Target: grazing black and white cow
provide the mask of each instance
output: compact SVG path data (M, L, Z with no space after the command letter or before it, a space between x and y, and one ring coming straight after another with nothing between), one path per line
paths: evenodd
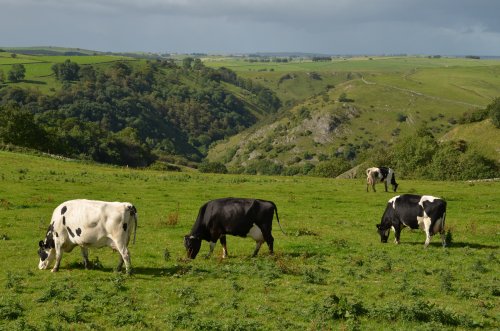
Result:
M271 233L272 229L272 221L275 212L281 230L276 205L270 201L256 199L234 198L224 198L207 202L200 208L199 213L190 233L184 237L184 244L187 251L188 258L194 259L200 250L202 240L207 240L210 244L210 250L207 257L211 255L219 238L223 248L223 258L227 257L226 234L243 237L251 236L256 242L256 246L252 256L256 256L263 242L267 243L271 254L273 254L273 245L274 239Z
M89 268L88 247L97 248L108 246L120 253L120 261L117 269L121 270L124 261L127 273L131 272L130 254L127 247L131 236L132 229L134 229L134 244L137 225L137 210L132 204L125 202L109 202L79 199L67 201L61 204L54 210L45 240L39 242L39 269L46 269L55 257L55 264L51 272L58 271L63 252L71 252L76 246L80 246L85 268Z
M373 192L376 192L375 185L377 181L384 183L386 193L388 190L388 182L392 185L393 190L395 193L399 185L396 183L395 174L393 169L385 167L372 167L367 169L366 168L367 182L366 191L369 192L369 186L373 187L372 188Z
M400 244L400 232L404 226L414 229L420 228L425 231L426 235L425 248L429 245L432 236L437 233L440 233L443 247L446 247L445 231L446 201L437 197L425 195L420 195L404 194L392 198L388 202L380 224L376 225L383 243L387 243L391 227L395 232L395 243Z

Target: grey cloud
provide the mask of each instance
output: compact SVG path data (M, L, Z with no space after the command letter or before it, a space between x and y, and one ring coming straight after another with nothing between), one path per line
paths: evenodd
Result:
M125 50L220 51L224 52L272 50L277 51L308 51L334 53L351 52L365 53L376 52L397 52L462 53L477 52L500 53L500 45L496 44L500 35L500 21L497 17L500 10L500 0L259 0L19 0L0 0L0 30L10 32L0 35L0 45L17 44L55 44L67 46L71 45L108 50Z

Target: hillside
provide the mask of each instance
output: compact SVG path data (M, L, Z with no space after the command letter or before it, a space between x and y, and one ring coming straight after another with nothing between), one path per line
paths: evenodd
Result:
M445 141L456 140L463 140L472 146L482 150L484 154L500 162L500 130L494 127L489 119L477 123L473 123L458 125L441 137L441 140Z
M167 59L153 61L120 56L101 55L91 56L44 56L11 54L7 52L0 52L0 68L4 82L0 87L0 116L5 124L0 124L0 139L3 143L29 147L74 158L90 159L101 162L134 166L147 166L157 159L176 163L197 162L202 159L209 145L216 141L234 135L279 109L279 101L270 90L225 70L207 68L198 59L184 58L181 62ZM11 70L21 67L27 72L21 79L10 79Z
M242 76L249 77L274 90L284 103L294 105L281 113L272 123L257 125L224 142L220 142L209 151L208 158L214 161L221 161L234 168L243 167L258 161L268 160L282 167L305 166L340 156L351 160L375 147L390 145L397 141L399 136L413 131L424 123L436 137L442 136L455 127L458 119L466 111L483 108L497 95L500 84L500 62L464 59L394 58L360 58L317 63L313 62L278 64L256 63L207 60L207 66L223 65L235 70ZM488 140L490 136L479 134L475 141ZM463 139L457 134L453 139Z

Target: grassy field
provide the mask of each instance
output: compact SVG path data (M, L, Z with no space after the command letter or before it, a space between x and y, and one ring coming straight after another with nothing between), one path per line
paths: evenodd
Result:
M16 54L15 58L11 58L11 53L5 52L0 52L0 68L4 73L5 77L13 64L23 64L26 70L26 75L24 80L15 83L6 81L6 85L37 89L45 93L53 93L62 87L61 83L57 81L51 68L54 64L63 62L69 60L80 65L105 65L119 60L130 61L138 61L135 59L123 56L101 55L79 56L50 56L30 55Z
M423 249L424 233L403 230L400 245L381 244L375 228L392 193L366 193L363 180L338 180L296 177L271 177L159 172L100 166L0 151L0 258L2 265L0 280L0 330L109 329L263 330L276 329L311 330L433 330L438 329L463 330L472 328L499 329L499 222L499 182L444 182L400 181L401 193L422 193L440 196L448 201L447 225L452 235L452 244L446 249L441 248L438 238L434 238L429 249ZM64 255L59 273L38 270L37 244L44 236L53 210L60 202L75 198L83 198L133 202L138 209L139 223L136 244L130 247L134 272L133 276L113 272L119 257L108 248L89 252L94 270L83 270L78 249ZM220 244L216 248L216 255L209 259L186 260L182 240L193 224L200 206L208 200L226 196L257 197L276 201L281 222L288 235L283 235L275 223L275 256L270 256L264 245L258 257L249 258L255 243L250 239L228 237L229 258L222 261ZM201 254L208 251L208 245L203 242Z

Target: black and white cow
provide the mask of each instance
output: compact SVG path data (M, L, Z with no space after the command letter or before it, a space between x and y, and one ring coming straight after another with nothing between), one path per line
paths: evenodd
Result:
M395 174L393 169L385 167L373 167L366 169L367 181L366 191L369 192L369 186L373 187L372 188L373 192L376 192L375 187L376 182L383 182L385 187L385 192L389 191L388 190L388 183L392 184L393 191L396 192L399 184L396 183Z
M223 248L223 258L227 257L226 234L243 237L251 236L256 242L256 246L252 256L256 256L263 242L267 243L271 254L273 254L273 245L274 239L271 233L272 229L272 221L275 212L281 230L276 205L270 201L256 199L234 198L224 198L207 202L200 208L199 213L190 233L184 237L184 244L189 258L194 259L200 250L202 240L207 240L210 244L210 250L207 257L211 255L219 238Z
M445 231L446 201L437 197L425 195L420 195L404 194L392 198L388 202L380 224L376 225L383 243L387 243L391 227L395 232L395 243L399 244L402 227L408 227L412 229L421 229L425 231L426 235L425 248L429 245L432 236L437 233L440 233L443 247L446 247Z
M127 247L131 236L132 229L134 229L134 244L137 225L137 210L132 204L125 202L109 202L79 199L67 201L61 204L54 210L45 240L39 242L39 269L46 269L55 257L55 264L51 272L58 271L63 252L71 252L76 246L80 246L85 268L91 267L88 260L88 247L99 248L106 246L118 251L120 255L120 261L117 269L121 270L124 261L127 273L131 272L130 254Z

